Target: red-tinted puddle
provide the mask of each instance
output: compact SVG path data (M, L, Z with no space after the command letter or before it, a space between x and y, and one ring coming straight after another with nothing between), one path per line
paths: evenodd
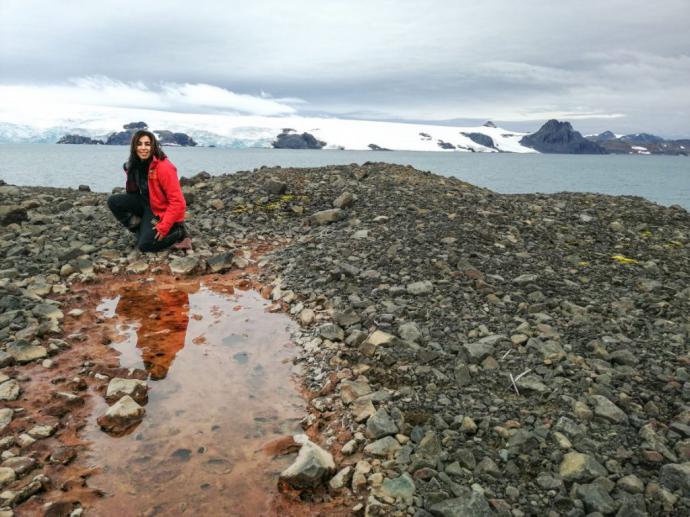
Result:
M291 359L295 353L289 335L294 326L286 315L266 312L268 303L254 291L214 291L200 283L171 284L157 287L151 283L136 283L119 289L118 294L100 303L99 310L112 324L123 341L111 345L120 352L121 367L146 369L150 391L144 419L131 433L121 437L111 437L97 428L96 417L106 411L107 405L101 397L83 435L91 442L89 461L101 470L88 481L91 487L103 490L107 496L90 511L90 515L284 515L284 508L279 511L278 474L294 459L293 455L274 458L264 450L268 443L300 431L299 421L305 416L305 402L297 391Z

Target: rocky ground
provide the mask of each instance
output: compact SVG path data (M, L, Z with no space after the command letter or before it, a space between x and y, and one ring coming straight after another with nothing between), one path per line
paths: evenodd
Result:
M0 186L0 399L5 405L0 411L0 516L20 513L23 502L56 489L48 467L54 454L32 454L47 437L59 443L69 413L43 423L41 409L22 410L23 395L35 380L36 363L49 372L54 362L73 353L58 300L74 283L95 282L104 274L200 274L247 267L258 244L274 249L256 262L258 278L301 324L299 358L311 396L309 426L318 428L321 445L335 456L337 473L327 484L328 492L359 498L351 512L372 515L461 516L502 515L687 515L690 511L690 258L690 214L680 207L662 207L638 198L589 194L501 195L455 180L401 166L369 162L363 165L300 169L263 168L214 178L203 173L183 181L195 251L143 256L132 249L133 238L115 226L105 204L106 195L76 190Z

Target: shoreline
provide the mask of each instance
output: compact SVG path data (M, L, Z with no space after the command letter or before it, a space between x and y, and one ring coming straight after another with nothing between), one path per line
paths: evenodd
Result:
M196 176L186 188L194 252L139 256L107 212L104 194L35 187L0 187L1 204L16 206L16 222L0 227L0 300L4 300L3 348L18 339L43 342L61 333L59 319L34 308L77 282L89 282L103 273L119 276L139 267L154 275L183 260L203 272L222 262L231 271L244 264L236 251L256 242L282 245L258 260L257 278L302 326L302 337L296 339L304 361L304 383L311 393L310 410L326 421L341 422L347 433L322 432L322 443L336 453L345 488L333 489L333 495L346 494L355 485L360 503L370 515L440 515L506 513L517 515L579 512L677 514L690 510L690 389L689 368L690 258L690 214L681 208L659 206L638 198L585 194L498 194L455 179L396 165L368 162L364 165L293 169L267 168L224 176ZM1 437L20 435L32 415L18 413ZM32 381L6 365L0 372L12 371L19 386ZM39 473L35 471L1 490L23 486ZM7 315L10 302L20 307L11 319ZM19 448L6 449L30 453L35 445ZM75 346L54 356L74 353Z

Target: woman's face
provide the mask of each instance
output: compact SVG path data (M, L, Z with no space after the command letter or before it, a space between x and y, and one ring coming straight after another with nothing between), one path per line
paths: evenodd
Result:
M137 155L140 160L146 160L151 157L152 147L152 143L150 137L146 135L142 135L138 140L136 146L136 151Z

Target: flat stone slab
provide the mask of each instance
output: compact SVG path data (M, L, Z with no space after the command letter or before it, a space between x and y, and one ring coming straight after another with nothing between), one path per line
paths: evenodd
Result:
M18 382L12 379L0 384L0 400L12 401L17 399L21 393L21 389Z
M38 345L31 345L25 342L17 342L7 346L7 352L19 363L26 363L37 360L41 360L47 357L48 353L45 347Z

